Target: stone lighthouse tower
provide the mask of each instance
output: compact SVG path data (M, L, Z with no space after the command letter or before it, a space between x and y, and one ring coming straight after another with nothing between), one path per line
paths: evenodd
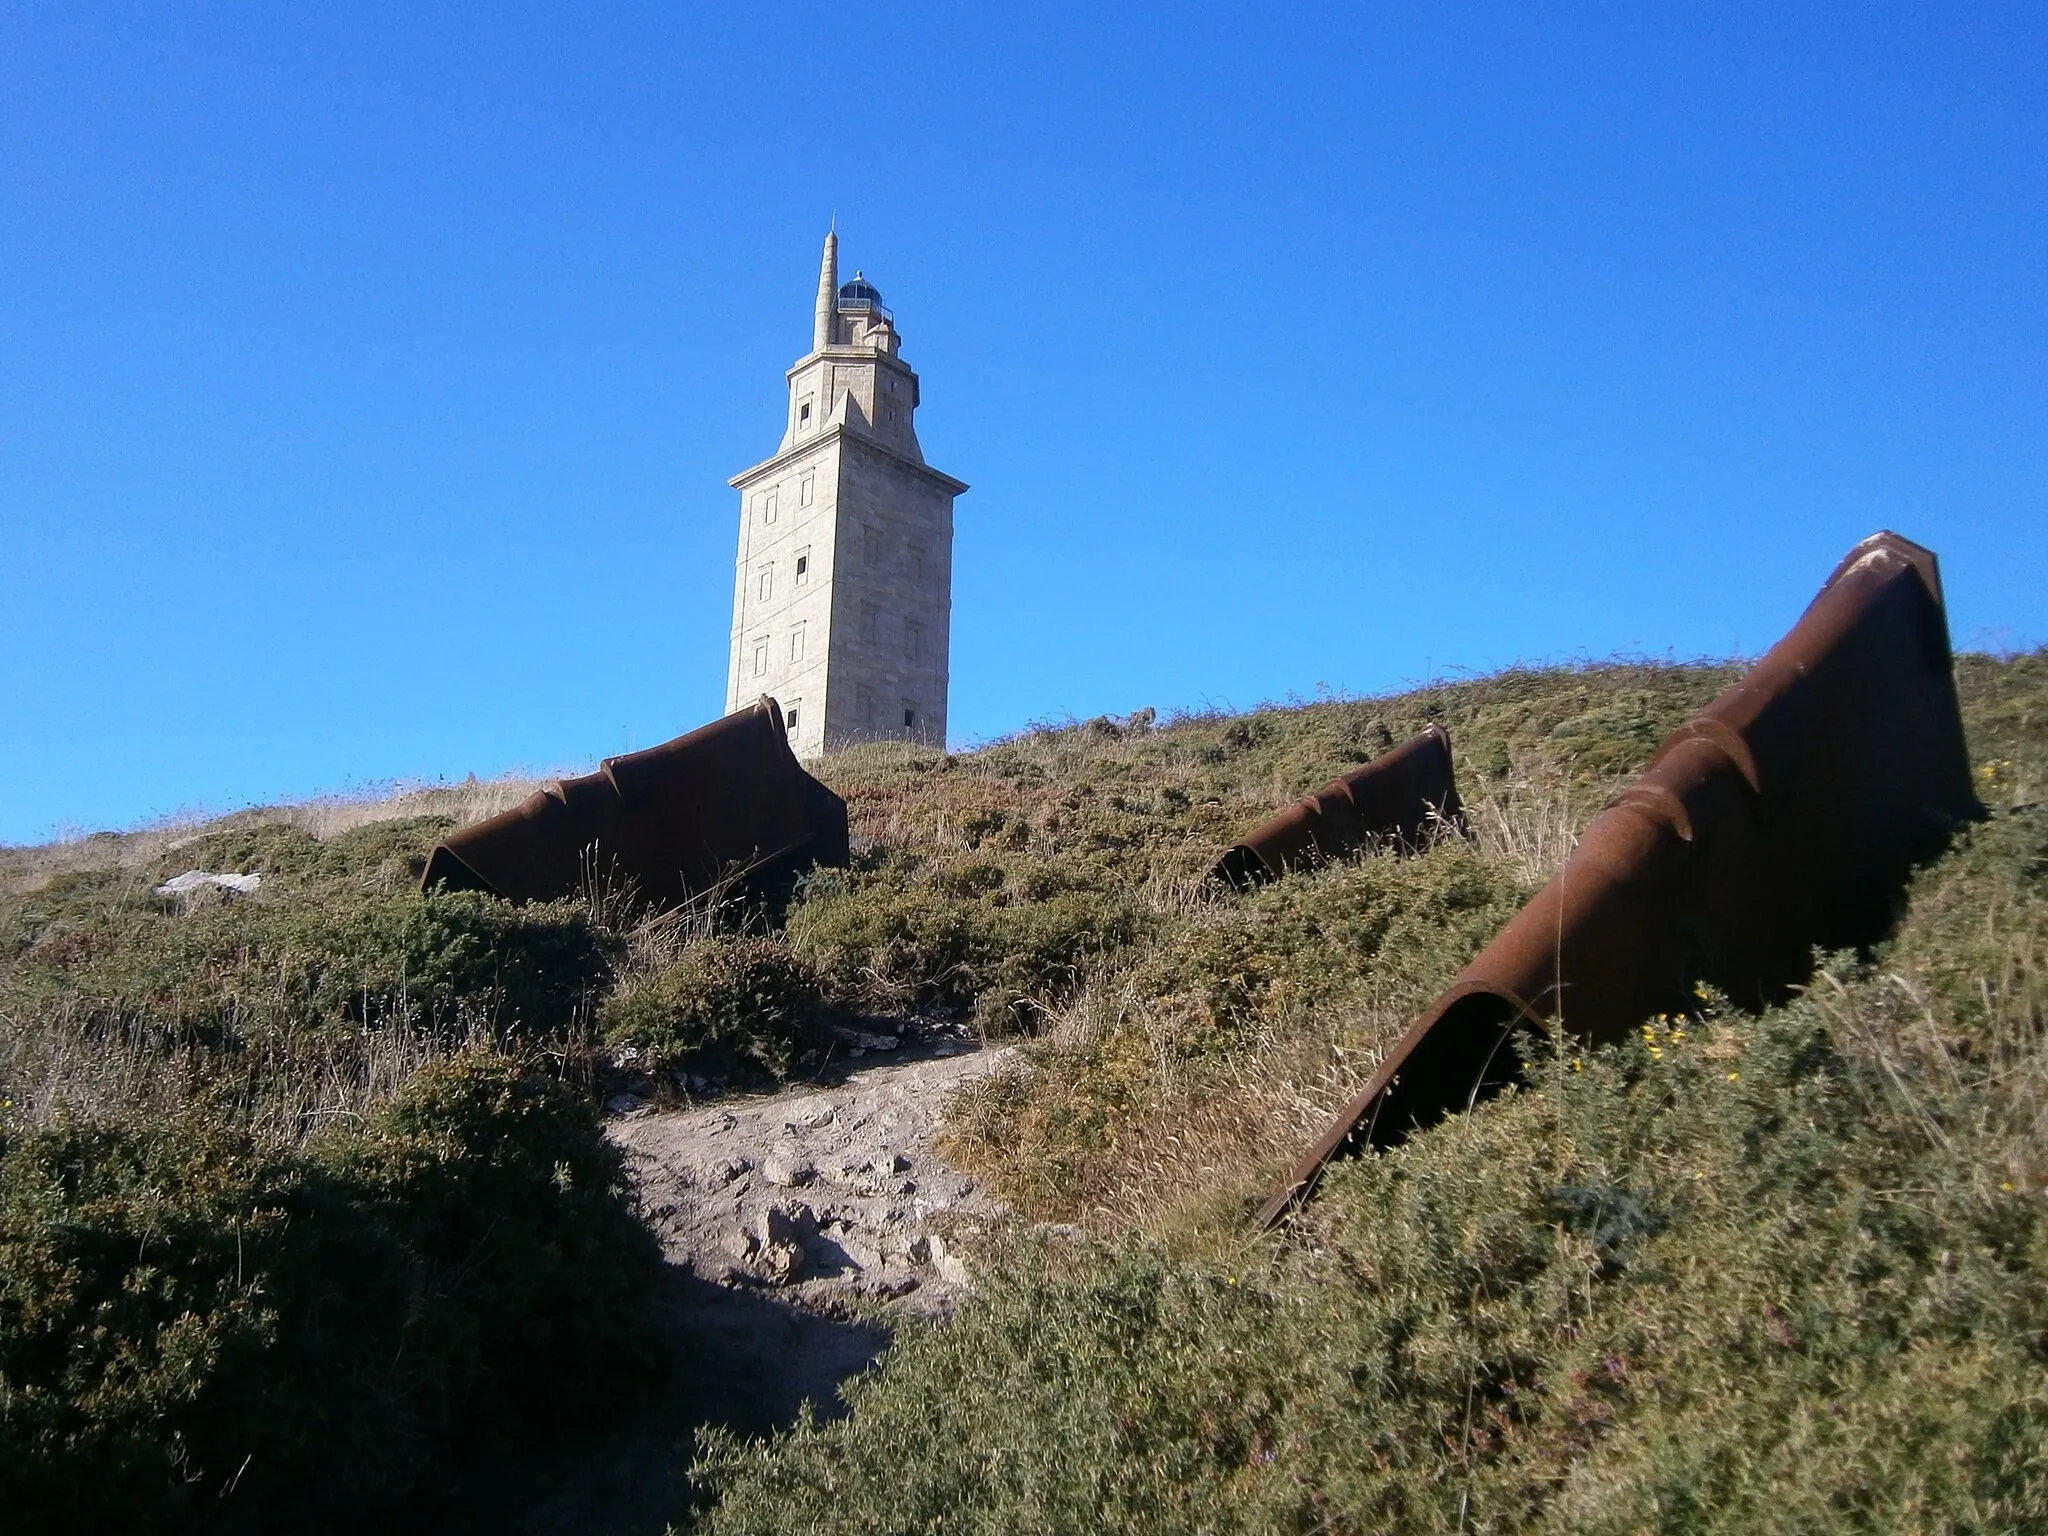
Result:
M734 712L766 693L781 701L795 752L807 757L857 741L890 738L945 744L946 740L953 499L968 486L926 465L913 427L920 381L899 356L899 338L878 291L859 274L842 285L837 278L837 234L826 235L810 351L789 369L786 429L774 456L734 477L741 511L726 709Z

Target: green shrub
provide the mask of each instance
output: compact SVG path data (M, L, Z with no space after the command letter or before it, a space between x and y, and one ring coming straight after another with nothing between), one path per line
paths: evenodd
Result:
M450 1020L466 1007L500 1027L538 1035L564 1028L609 982L616 944L593 924L586 908L571 902L517 906L475 892L438 892L362 899L334 910L274 908L275 918L254 924L247 940L253 961L290 967L302 975L308 1007L318 1015L368 1023L394 1017L420 1021Z
M630 1209L619 1159L585 1110L556 1085L523 1075L505 1059L463 1055L425 1069L364 1129L334 1135L301 1155L263 1148L198 1111L179 1123L145 1127L62 1126L0 1138L0 1498L12 1530L348 1530L411 1499L427 1469L471 1439L594 1405L630 1358L659 1252Z
M825 891L793 906L788 929L792 949L826 978L834 996L854 1007L877 1009L957 1009L970 1002L976 990L972 967L979 947L979 910L972 902L897 883L865 882Z
M881 1369L849 1391L850 1417L751 1445L710 1436L698 1470L717 1499L709 1530L1720 1531L2033 1530L2048 1524L2048 1163L2038 1132L2048 1108L2048 817L2027 795L2048 780L2048 671L2028 657L1960 667L1981 777L1998 812L1916 879L1900 933L1867 962L1832 961L1801 999L1753 1019L1704 998L1694 1018L1654 1021L1622 1047L1533 1053L1533 1085L1418 1135L1393 1153L1338 1164L1286 1240L1264 1243L1242 1227L1246 1204L1214 1206L1208 1259L1172 1258L1127 1236L1098 1247L1009 1245L981 1256L982 1289L948 1328L906 1334ZM1132 1141L1165 1125L1211 1188L1234 1188L1201 1122L1270 1088L1243 1047L1284 1056L1280 1022L1385 996L1409 1008L1454 968L1513 894L1506 864L1456 849L1450 858L1325 871L1240 902L1190 906L1106 982L1091 1013L978 1095L983 1139L1023 1166L1014 1183L1092 1201ZM1437 710L1475 709L1481 748L1553 788L1630 764L1699 675L1664 678L1645 705L1615 678L1514 673L1435 693ZM1308 748L1311 705L1290 731L1217 740L1214 722L1186 726L1184 748L1228 760ZM1346 716L1333 708L1315 733L1335 741ZM1469 859L1471 884L1434 889Z
M1228 1050L1243 1044L1263 1022L1350 992L1368 975L1382 1000L1409 1009L1422 1007L1518 908L1528 894L1506 863L1452 838L1413 858L1376 857L1296 875L1198 911L1133 963L1132 976L1152 1032L1167 1046L1189 1056Z
M589 1107L558 1082L526 1071L504 1056L466 1051L417 1071L363 1132L312 1148L321 1163L351 1188L404 1244L421 1268L414 1325L433 1335L432 1359L414 1372L418 1392L438 1391L451 1402L486 1395L463 1410L472 1418L560 1417L564 1404L593 1402L608 1386L629 1382L628 1351L640 1351L642 1303L659 1262L659 1246L637 1217L621 1151L604 1136Z
M816 1060L831 1041L829 1009L820 977L779 940L752 936L716 936L691 942L675 960L650 976L625 983L606 1000L599 1019L608 1044L645 1050L650 1069L661 1074L687 1069L721 1073L737 1071L784 1077L802 1063Z
M1635 1046L1545 1065L1540 1092L1522 1093L1333 1174L1313 1215L1314 1242L1221 1272L1126 1248L1050 1266L1029 1252L1001 1254L952 1328L905 1338L840 1423L806 1423L766 1446L712 1440L699 1471L722 1496L711 1531L1281 1530L2027 1529L2048 1516L2048 1377L2036 1345L2045 1312L2041 1196L1986 1190L1889 1090L1880 1071L1842 1058L1818 1007L1803 1003L1766 1018L1666 1026ZM1860 1006L1882 1007L1881 980L1851 983Z
M1247 1473L1270 1442L1267 1423L1288 1396L1288 1363L1272 1350L1275 1317L1272 1305L1220 1277L1192 1274L1144 1253L1118 1256L1077 1280L1023 1282L1004 1273L1041 1273L1062 1256L1027 1245L1005 1254L988 1287L948 1326L903 1334L879 1373L841 1388L853 1414L828 1425L809 1418L770 1446L746 1444L713 1429L695 1471L720 1502L704 1526L713 1533L1124 1531L1180 1532L1213 1529L1222 1488Z
M1132 946L1142 928L1140 919L1129 903L1114 896L1085 891L1068 891L1029 901L994 906L984 913L984 939L972 973L977 985L973 1007L976 1019L986 1029L1001 1032L1032 1025L1041 1011L1066 999L1091 966Z
M537 1036L565 1028L608 982L618 946L577 903L516 906L474 892L385 892L315 887L187 911L115 901L88 906L67 888L57 901L34 901L16 913L12 927L13 962L0 977L0 997L28 1007L71 1001L110 1021L140 1015L180 1021L199 1037L226 1041L268 1029L394 1023L447 1029L470 1023Z
M937 871L916 883L899 875L822 888L791 909L789 941L827 980L835 996L854 1008L972 1014L987 1027L1005 1030L1029 1023L1034 1012L1067 996L1092 960L1130 946L1141 926L1129 899L1037 880L1030 860L1014 881L1001 865L977 860Z
M501 1060L466 1054L390 1087L455 1033L511 1030L575 1061L586 1014L662 1061L788 1072L821 1042L829 1008L930 1010L1053 1029L953 1117L1019 1207L1117 1236L1111 1244L1012 1242L975 1256L983 1287L950 1328L909 1328L882 1371L850 1389L852 1417L752 1446L706 1438L716 1530L2035 1529L2044 1519L2042 1368L2048 923L2048 666L2039 655L1958 660L1979 783L1998 812L1917 882L1906 929L1867 969L1835 966L1803 1001L1758 1020L1702 1014L1617 1050L1538 1059L1537 1085L1332 1175L1319 1202L1279 1244L1247 1230L1251 1196L1359 1084L1386 1043L1555 862L1610 788L1737 669L1633 664L1509 671L1383 698L1028 732L970 755L875 743L823 765L850 803L858 860L803 883L783 942L723 936L653 969L589 912L413 893L441 820L376 823L320 841L265 813L233 818L158 856L132 837L56 854L57 879L0 850L0 1091L35 1103L0 1113L0 1508L23 1529L350 1529L459 1521L480 1445L556 1433L628 1377L654 1252L588 1110ZM1435 719L1451 729L1478 842L1316 870L1243 897L1204 891L1200 874L1247 826ZM162 901L151 886L186 867L264 871L255 900ZM177 1092L134 1089L166 1062Z

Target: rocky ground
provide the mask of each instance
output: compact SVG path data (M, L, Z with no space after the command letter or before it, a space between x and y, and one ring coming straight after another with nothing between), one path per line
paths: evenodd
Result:
M996 1212L971 1179L945 1165L933 1150L942 1104L958 1086L996 1066L1007 1053L952 1031L912 1036L853 1034L849 1046L859 1052L836 1082L765 1097L715 1100L668 1112L615 1098L611 1134L630 1154L645 1209L674 1263L700 1279L739 1289L771 1292L794 1307L830 1316L847 1316L856 1301L900 1302L921 1312L941 1312L969 1281L957 1245Z
M544 1536L578 1533L657 1533L686 1513L693 1425L713 1422L743 1434L766 1434L793 1422L804 1402L826 1417L839 1410L838 1384L872 1364L888 1346L892 1324L905 1315L942 1316L971 1283L962 1248L1001 1213L971 1179L944 1164L934 1148L946 1099L960 1086L1001 1064L1010 1048L986 1048L973 1036L943 1028L900 1035L848 1031L842 1069L828 1079L770 1096L710 1096L676 1109L624 1092L608 1104L608 1131L628 1152L647 1218L664 1243L670 1266L658 1315L659 1341L683 1367L635 1430L586 1446L567 1446L530 1471L532 1487L503 1489L508 1527Z

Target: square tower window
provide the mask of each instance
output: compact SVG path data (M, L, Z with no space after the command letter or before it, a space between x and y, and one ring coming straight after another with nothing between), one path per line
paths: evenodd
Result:
M811 425L813 414L813 402L809 399L805 399L800 403L798 415L798 426L800 431L807 430Z
M913 706L906 706L903 710L903 727L907 730L914 730L916 723L916 712Z
M798 553L795 560L794 577L794 585L801 587L807 583L810 558L809 551L805 550Z
M791 632L789 658L792 663L800 662L804 657L805 627L801 622L794 626Z
M800 714L800 700L791 700L785 714L785 723L786 733L793 738L798 731Z

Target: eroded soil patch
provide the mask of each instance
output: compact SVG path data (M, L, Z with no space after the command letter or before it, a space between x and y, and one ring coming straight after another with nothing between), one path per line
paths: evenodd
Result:
M678 1110L640 1106L609 1117L606 1131L627 1151L647 1217L670 1260L649 1349L669 1357L668 1384L627 1429L611 1426L586 1444L564 1444L497 1490L507 1526L537 1536L654 1536L688 1515L686 1476L697 1425L714 1424L751 1436L791 1425L806 1401L824 1418L842 1411L838 1385L872 1365L889 1346L892 1322L903 1314L944 1315L970 1282L958 1248L1002 1213L971 1179L946 1165L933 1149L945 1101L956 1088L1002 1064L1011 1051L942 1032L886 1043L873 1038L839 1079L760 1097L723 1097Z
M639 1110L611 1121L609 1132L631 1155L645 1210L673 1262L701 1279L729 1287L770 1292L797 1308L837 1317L870 1302L900 1303L924 1312L943 1311L968 1281L957 1243L998 1213L973 1180L938 1159L934 1142L944 1101L957 1087L999 1065L1008 1050L983 1048L973 1039L941 1035L905 1044L883 1064L850 1069L836 1085L810 1085L770 1097L726 1099L677 1112Z

